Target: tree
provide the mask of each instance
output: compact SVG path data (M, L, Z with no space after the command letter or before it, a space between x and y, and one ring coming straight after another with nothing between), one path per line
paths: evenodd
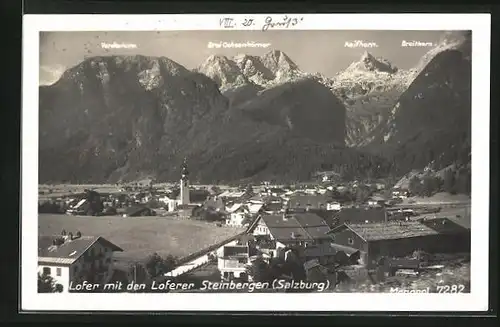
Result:
M471 193L471 174L470 170L466 169L461 169L459 172L457 180L457 191L458 193L470 195Z
M450 169L445 171L444 178L444 183L443 187L445 192L447 192L451 194L456 194L457 190L457 187L456 182L457 184L456 176L455 172Z
M247 274L251 277L254 282L264 282L269 281L270 277L270 271L269 266L263 259L259 257L252 261L250 265L246 267L246 270Z
M150 278L154 278L162 275L172 270L176 266L177 262L177 258L169 254L166 258L162 258L158 253L154 253L148 257L145 264L145 267Z
M356 201L360 203L366 202L369 197L371 194L371 192L369 188L364 186L359 185L356 191Z
M421 194L424 196L430 197L441 189L442 182L440 178L431 176L425 176L423 180L422 186L422 190Z
M245 188L245 193L251 195L255 194L254 193L253 186L250 184L248 184Z
M56 292L56 287L54 279L49 275L45 274L40 274L39 272L38 277L38 293L49 293Z
M417 195L421 195L422 191L422 184L419 178L416 175L412 177L409 182L409 190L411 194Z

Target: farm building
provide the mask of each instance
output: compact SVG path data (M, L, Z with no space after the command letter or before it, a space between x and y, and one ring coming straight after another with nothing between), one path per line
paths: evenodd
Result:
M466 231L461 227L447 219L445 222L436 223L423 223L416 221L400 221L382 222L359 224L347 224L345 223L334 228L329 232L334 243L359 249L361 253L361 262L369 266L376 264L381 257L402 257L410 255L416 250L422 250L429 253L452 252L466 252L470 247L470 237Z

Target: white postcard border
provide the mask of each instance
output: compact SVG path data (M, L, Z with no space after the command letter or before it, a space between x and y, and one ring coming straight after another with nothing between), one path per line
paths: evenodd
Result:
M39 31L109 31L186 30L220 30L220 18L231 16L238 19L252 18L263 23L266 15L24 15L23 20L23 83L22 116L22 218L21 310L46 311L174 311L178 310L195 311L344 311L483 311L488 309L489 225L489 140L490 40L491 18L488 14L288 14L289 17L303 17L303 22L287 29L314 30L345 29L360 30L472 30L472 193L471 262L471 294L415 294L357 293L343 294L333 293L299 294L202 294L198 293L184 294L38 294L36 282L38 229L37 225L38 179L38 102L39 70ZM258 24L244 29L259 30L262 26ZM286 15L271 14L276 21Z

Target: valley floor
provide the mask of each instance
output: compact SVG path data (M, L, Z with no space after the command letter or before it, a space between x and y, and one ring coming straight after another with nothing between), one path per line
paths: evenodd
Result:
M38 221L38 235L57 235L64 229L68 232L80 231L82 235L101 236L119 246L125 251L116 254L116 258L125 261L136 261L145 259L149 255L156 252L162 256L171 255L183 257L231 237L243 231L243 229L228 227L218 227L214 224L186 219L182 220L165 217L135 217L123 218L119 216L104 216L100 217L88 216L77 216L50 214L40 214Z

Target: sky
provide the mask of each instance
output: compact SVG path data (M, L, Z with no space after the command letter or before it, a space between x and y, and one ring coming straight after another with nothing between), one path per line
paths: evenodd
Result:
M277 30L272 31L150 31L97 32L93 31L75 32L40 32L40 74L39 79L41 84L50 84L56 81L65 70L78 64L88 57L110 55L131 55L160 56L167 57L190 69L197 67L211 55L223 55L230 57L238 54L261 55L272 50L280 50L287 54L303 71L311 73L318 72L330 78L359 59L366 50L377 57L383 57L399 68L406 69L414 67L425 53L431 49L430 45L438 43L445 31L357 31L337 30L319 31L313 30L303 31ZM414 47L402 46L403 41L417 41L429 45ZM234 44L244 45L250 43L255 46L235 48ZM110 48L110 44L118 45L122 48ZM219 44L220 48L210 47L210 44ZM354 46L346 46L346 42Z

